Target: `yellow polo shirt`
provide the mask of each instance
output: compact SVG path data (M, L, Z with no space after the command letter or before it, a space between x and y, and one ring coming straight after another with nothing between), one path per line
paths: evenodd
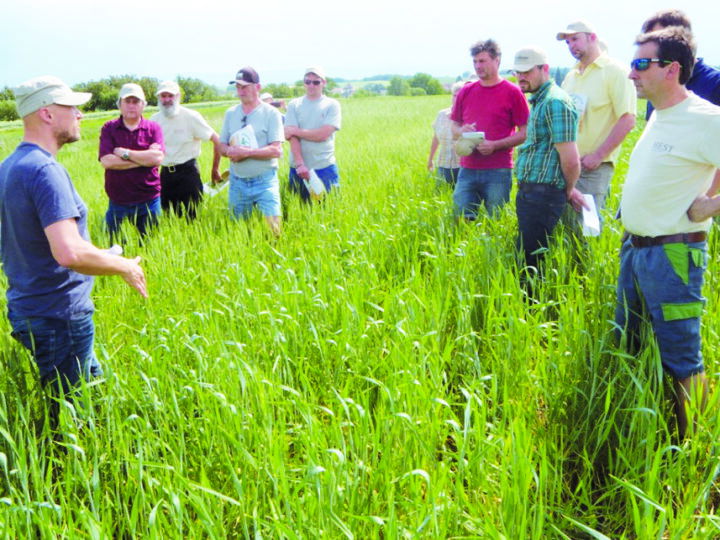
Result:
M567 74L561 86L571 95L580 115L577 145L581 156L594 152L605 140L620 117L627 112L635 116L637 108L637 97L633 83L628 78L629 68L603 53L581 73L579 69L579 63ZM619 145L606 160L614 163L618 158L621 148Z

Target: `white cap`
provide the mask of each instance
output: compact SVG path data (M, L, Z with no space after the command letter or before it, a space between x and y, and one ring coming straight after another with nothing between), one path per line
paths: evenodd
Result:
M41 76L22 83L13 89L16 100L16 107L21 118L33 113L42 108L52 104L71 106L78 106L84 104L90 100L93 94L84 92L75 92L60 79L53 76Z
M158 96L162 93L169 93L174 95L178 95L181 93L179 85L174 81L167 80L160 83L156 92L156 96Z
M324 81L328 80L327 79L323 68L318 66L313 66L315 67L310 67L306 68L304 75L313 74L320 78Z
M534 46L530 46L522 49L516 53L514 59L513 70L519 72L525 72L530 70L536 66L549 64L548 63L547 57L544 51Z
M143 90L141 86L135 83L125 83L121 88L119 92L119 99L122 100L128 97L135 97L141 100L146 103L147 101Z
M594 34L596 33L592 27L586 22L581 20L571 23L567 25L566 29L556 34L556 39L562 41L566 40L570 36L579 33L583 33Z

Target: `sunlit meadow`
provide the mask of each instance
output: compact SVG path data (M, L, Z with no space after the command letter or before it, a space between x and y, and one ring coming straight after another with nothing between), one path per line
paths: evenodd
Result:
M12 339L4 316L0 323L0 536L37 538L710 538L720 536L713 476L717 463L718 286L715 238L711 243L703 349L712 386L710 405L690 440L676 440L669 386L652 347L635 359L615 344L612 325L620 225L611 217L639 126L626 143L601 237L579 245L564 239L553 245L544 282L537 287L537 303L527 302L520 293L514 246L516 223L513 203L497 219L457 225L452 218L451 192L433 180L425 169L434 115L450 101L445 97L352 99L343 101L343 129L336 135L342 190L321 206L305 207L284 190L284 231L279 241L271 238L259 216L246 223L229 219L226 192L206 200L195 224L168 215L144 246L128 228L125 254L142 256L151 298L144 300L115 276L96 279L96 350L107 376L83 388L85 406L64 404L58 433L50 432L32 358ZM89 207L92 241L105 247L103 172L97 160L97 140L105 115L83 120L83 141L64 147L59 156ZM18 125L0 128L0 159L8 155L22 136ZM226 105L200 108L218 132ZM208 177L211 152L206 144L200 163ZM280 167L284 186L288 166Z

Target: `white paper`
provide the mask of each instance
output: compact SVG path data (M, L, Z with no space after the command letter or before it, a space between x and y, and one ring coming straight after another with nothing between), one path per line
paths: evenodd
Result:
M226 180L221 183L217 184L211 184L210 182L203 184L203 194L211 198L220 193L229 186L229 180Z
M230 144L234 146L245 146L254 149L258 148L257 140L252 125L246 125L246 126L238 130L232 134L229 140Z
M308 191L313 199L318 200L322 199L326 192L325 186L314 170L310 168L309 173L310 179L308 180L303 179L303 180Z
M583 223L583 232L584 236L599 236L600 232L600 221L594 198L591 194L583 194L584 199L589 208L589 209L583 207L582 211Z

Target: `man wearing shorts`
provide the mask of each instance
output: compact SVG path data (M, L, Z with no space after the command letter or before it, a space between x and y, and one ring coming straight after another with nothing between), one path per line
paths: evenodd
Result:
M259 100L261 85L257 72L252 67L244 67L238 71L235 79L229 83L236 85L237 93L241 103L232 107L226 112L220 137L220 153L231 160L230 171L229 206L234 218L248 218L254 206L259 208L274 235L279 237L281 225L281 206L279 184L277 172L279 158L282 154L282 143L284 139L281 114L273 106Z
M674 379L678 432L682 438L688 427L687 402L692 399L702 408L707 394L707 385L701 352L700 323L704 302L701 292L706 261L707 233L712 223L710 217L720 213L720 201L707 196L716 170L720 165L720 108L687 91L686 85L694 66L694 43L689 32L679 26L639 35L630 75L639 97L648 99L655 109L631 156L621 201L622 220L627 233L622 247L617 292L616 323L623 330L630 350L634 352L639 343L641 318L645 314L650 322L657 342L663 367Z

